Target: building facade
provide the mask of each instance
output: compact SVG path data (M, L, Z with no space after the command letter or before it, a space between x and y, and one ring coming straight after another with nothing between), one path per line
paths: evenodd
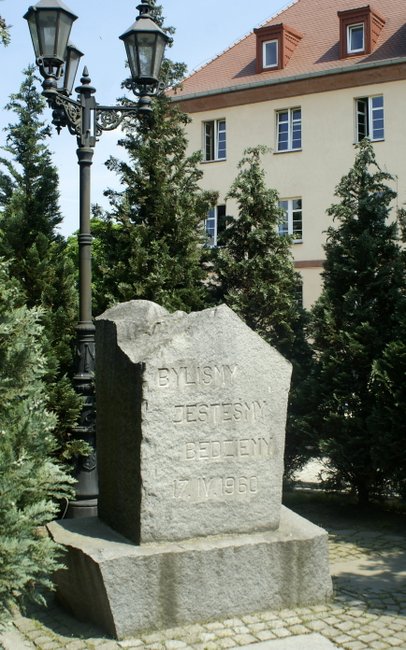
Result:
M237 167L245 149L260 144L268 145L272 149L263 159L268 185L278 191L285 218L279 231L293 235L293 257L303 280L303 302L305 307L311 306L320 293L326 229L332 224L326 210L334 201L334 191L341 177L348 172L354 161L354 144L365 137L372 139L379 165L394 176L393 187L398 195L394 210L406 203L406 0L374 0L372 5L363 5L357 0L296 0L290 6L187 78L172 98L192 117L188 129L190 151L202 150L203 188L220 192L218 204L209 215L206 225L213 245L217 245L227 215L237 215L237 207L226 196L237 173Z

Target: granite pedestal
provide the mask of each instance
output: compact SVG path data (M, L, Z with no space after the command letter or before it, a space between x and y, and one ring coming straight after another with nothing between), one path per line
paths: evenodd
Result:
M57 573L58 597L78 617L91 620L119 639L150 629L157 629L262 610L313 604L327 600L332 592L327 559L327 533L281 507L285 426L291 371L291 364L241 321L239 317L225 305L196 313L170 312L148 301L134 301L116 306L98 318L96 329L97 363L96 367L97 441L100 498L98 520L81 520L49 525L52 536L67 548L67 570Z
M137 635L142 631L174 627L195 622L201 622L270 609L280 609L326 602L332 594L327 555L326 532L286 509L282 507L279 530L247 534L203 537L177 542L148 543L140 546L134 545L97 519L74 520L51 523L48 527L53 538L67 549L67 571L59 571L56 578L59 599L77 618L95 623L112 636L119 639Z

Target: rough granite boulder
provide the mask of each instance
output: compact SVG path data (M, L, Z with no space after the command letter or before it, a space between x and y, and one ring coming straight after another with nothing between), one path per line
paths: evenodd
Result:
M172 314L148 301L132 301L107 310L97 321L97 426L100 491L99 516L114 529L137 543L177 540L216 534L253 532L278 529L280 514L286 413L291 371L290 364L248 327L226 305L190 314L179 312Z

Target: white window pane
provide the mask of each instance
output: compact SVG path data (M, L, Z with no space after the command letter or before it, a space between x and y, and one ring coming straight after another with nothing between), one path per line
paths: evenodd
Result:
M348 31L348 52L360 52L364 50L364 24L355 25L349 26Z
M264 43L263 48L263 63L264 67L276 67L278 64L278 42L276 40Z
M373 108L382 108L383 110L383 96L374 96L376 97L372 97L371 100Z

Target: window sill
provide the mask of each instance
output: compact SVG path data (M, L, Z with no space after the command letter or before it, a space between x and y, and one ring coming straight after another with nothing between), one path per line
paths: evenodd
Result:
M292 149L280 150L276 150L272 153L277 154L282 154L297 153L302 152L302 148L298 149Z
M384 142L385 140L385 138L376 139L372 139L368 137L367 138L363 138L363 139L367 139L372 143ZM361 140L357 140L352 144L356 145L363 141Z
M227 158L222 158L222 159L204 160L201 161L202 164L209 164L225 162L227 161Z

